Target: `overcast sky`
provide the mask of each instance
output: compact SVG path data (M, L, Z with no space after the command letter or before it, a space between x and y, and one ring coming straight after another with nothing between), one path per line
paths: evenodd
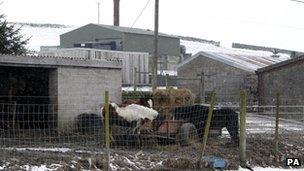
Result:
M288 0L160 0L160 31L165 33L190 36L220 41L224 46L229 46L231 42L235 42L282 48L293 50L304 51L304 3L299 3ZM97 22L97 0L2 0L3 4L0 7L2 13L6 14L9 21L16 22L53 23L78 26ZM145 5L149 0L121 0L121 25L130 27ZM153 29L154 21L154 0L150 0L150 2L140 18L138 20L134 27L148 29ZM106 24L113 24L113 0L100 0L101 4L101 23Z

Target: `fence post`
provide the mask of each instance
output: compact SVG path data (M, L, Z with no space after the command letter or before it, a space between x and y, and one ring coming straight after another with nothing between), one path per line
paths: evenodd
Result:
M109 121L109 92L107 91L105 91L105 138L106 152L107 156L106 157L107 167L106 165L108 171L109 169L110 171L110 138Z
M168 83L169 78L169 74L166 74L165 81L165 85L167 90L169 88Z
M246 164L246 105L246 99L247 101L246 93L245 91L241 91L240 94L240 139L239 139L240 161L241 166L244 167Z
M133 81L134 91L138 90L137 89L137 69L135 66L134 68Z
M209 105L208 115L206 123L204 130L203 140L202 149L201 157L200 160L203 156L205 151L207 140L209 134L209 130L212 117L214 107L215 103L215 94L216 96L215 92L212 92L210 106Z
M201 98L200 99L200 103L205 103L205 82L204 84L205 80L205 75L203 71L201 73L201 79L200 77L201 85L201 90L200 94Z
M278 153L279 149L278 145L279 141L279 115L280 99L280 94L278 93L276 93L276 112L275 117L276 115L275 128L275 136L274 140L275 145L274 149L275 147L274 151L275 149L275 159L278 163L279 162L278 160L279 158Z

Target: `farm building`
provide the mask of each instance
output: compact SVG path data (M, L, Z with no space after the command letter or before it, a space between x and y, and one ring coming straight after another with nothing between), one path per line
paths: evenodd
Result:
M116 26L96 24L88 24L79 28L66 33L60 35L60 48L66 48L81 47L99 49L113 50L135 52L145 52L153 54L153 42L154 38L153 36L154 32L149 30ZM173 69L180 60L180 39L177 37L161 33L159 33L159 50L161 66L164 69Z
M200 43L198 42L193 45L193 42L183 42L183 44L188 45L189 49L195 52L200 49L202 51L197 53L192 57L188 58L178 65L177 72L180 79L177 86L191 89L198 97L208 97L209 93L213 91L217 92L217 100L223 102L236 102L239 98L239 91L243 89L247 91L252 101L257 101L257 78L255 71L260 68L280 62L288 58L288 56L283 54L279 57L272 57L273 53L269 52L246 50L219 47L209 44ZM186 78L189 80L184 80L181 78ZM199 79L201 74L203 76Z
M257 71L259 86L258 92L259 94L259 103L262 105L273 105L275 96L276 93L280 93L281 99L281 105L303 105L304 101L304 93L303 88L304 84L303 80L304 76L304 56L300 56L302 57L293 58L273 65L258 69Z
M121 100L121 64L116 62L103 60L96 61L92 60L86 60L75 58L42 57L40 56L22 56L0 55L0 108L1 116L5 116L5 112L13 112L16 116L14 120L20 123L19 127L31 129L34 128L44 129L56 127L60 128L70 126L78 115L82 113L99 113L100 105L104 102L103 93L107 89L110 93L110 97L111 101L119 103ZM24 118L28 118L27 125L22 125ZM9 115L6 119L11 118Z

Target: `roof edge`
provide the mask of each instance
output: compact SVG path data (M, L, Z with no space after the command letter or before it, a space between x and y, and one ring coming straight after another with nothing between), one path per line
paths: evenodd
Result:
M278 63L274 64L261 68L256 71L256 73L261 73L269 71L280 67L285 66L298 61L303 60L304 60L304 55L303 55L301 56L300 56L296 58L289 59Z
M66 57L43 56L36 56L18 55L14 55L0 54L0 64L3 65L14 65L35 66L44 66L57 67L61 66L70 67L84 67L101 68L105 68L122 69L121 63L118 62L106 61L93 60L76 58Z
M197 58L197 57L208 58L215 60L219 62L223 62L223 60L226 61L225 64L229 65L229 66L237 68L245 71L254 73L255 71L255 70L247 68L246 68L241 65L236 64L230 61L228 61L224 59L220 60L216 57L214 55L210 54L207 52L199 51L201 52L199 52L191 57L180 63L177 67L177 69Z

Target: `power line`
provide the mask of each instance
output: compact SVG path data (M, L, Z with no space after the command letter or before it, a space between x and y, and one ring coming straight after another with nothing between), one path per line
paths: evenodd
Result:
M150 0L147 0L147 2L139 14L136 18L131 27L132 29L133 27L136 23L139 18L143 13L144 11L147 7L150 2Z
M304 3L304 1L296 0L289 0L292 1L302 3Z

